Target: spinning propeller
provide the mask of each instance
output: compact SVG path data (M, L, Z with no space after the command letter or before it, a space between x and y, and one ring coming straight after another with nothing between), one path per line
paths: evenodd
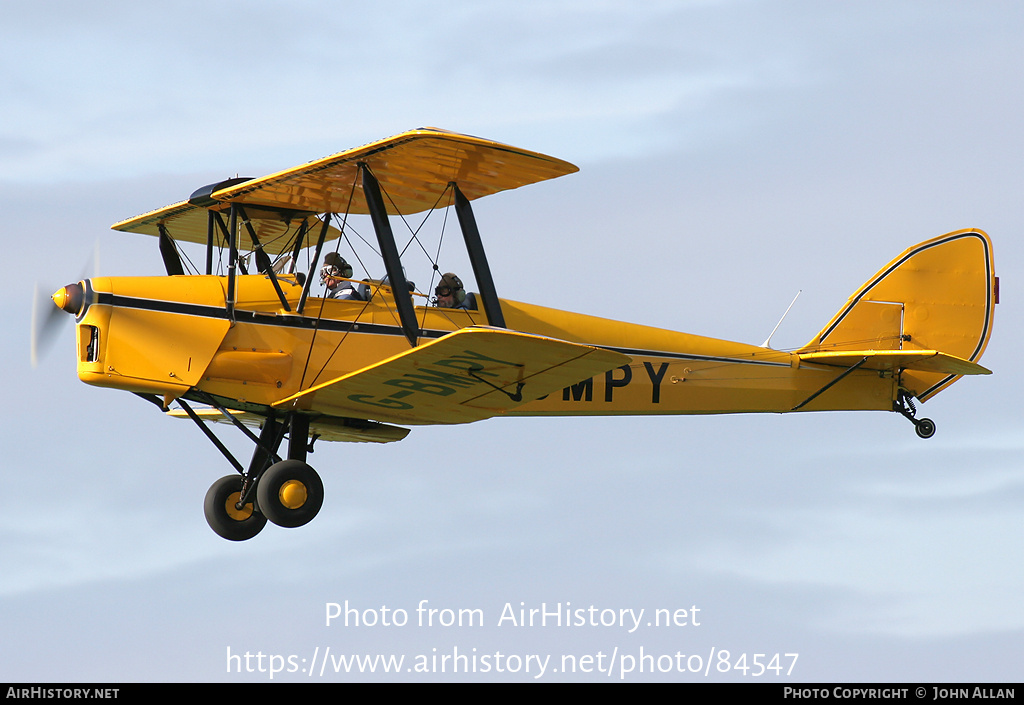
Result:
M50 289L36 283L33 294L30 339L30 356L32 368L36 367L40 357L49 351L63 324L62 313L76 315L81 311L84 301L84 288L81 281L85 279L90 268L87 264L83 269L83 274L80 281L60 288L51 295L44 294ZM99 242L97 241L92 263L93 276L97 276L99 267Z

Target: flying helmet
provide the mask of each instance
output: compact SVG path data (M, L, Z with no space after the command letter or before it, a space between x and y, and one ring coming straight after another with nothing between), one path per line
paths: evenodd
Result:
M435 295L439 297L442 296L452 295L456 304L462 304L466 298L466 293L461 280L456 274L450 272L442 275L441 280L435 288Z
M353 271L352 266L341 256L336 252L328 252L324 258L324 265L321 270L320 275L321 284L324 284L328 278L351 278Z

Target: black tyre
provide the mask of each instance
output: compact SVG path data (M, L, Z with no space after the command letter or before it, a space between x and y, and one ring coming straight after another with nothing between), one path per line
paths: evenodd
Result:
M285 460L272 465L260 478L257 488L257 498L260 509L269 520L279 526L289 528L301 527L314 519L323 504L324 492L322 481L314 469L305 463L297 460Z
M915 426L917 435L922 438L926 439L931 437L935 434L936 428L935 424L931 419L923 418L916 422Z
M241 497L242 477L238 475L231 475L222 478L213 484L208 491L204 503L204 510L207 522L214 532L223 538L233 541L242 541L250 539L260 532L266 524L267 520L256 508L252 502L247 503L240 509L236 506Z

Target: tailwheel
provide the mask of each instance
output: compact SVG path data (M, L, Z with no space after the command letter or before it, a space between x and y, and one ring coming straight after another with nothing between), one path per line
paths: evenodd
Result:
M258 511L252 501L238 507L241 497L243 479L241 475L231 475L222 478L213 484L208 491L204 503L204 510L207 521L213 531L223 538L233 541L242 541L250 539L260 532L266 524L267 518Z
M923 439L931 438L935 434L936 426L934 422L928 418L916 418L917 411L912 399L911 395L901 389L898 394L897 399L894 403L893 410L899 413L909 420L915 427L916 434Z
M303 526L312 520L318 513L323 503L324 489L320 477L312 467L299 460L284 460L273 465L265 471L257 485L257 498L260 509L267 518L276 525L288 528Z
M931 419L923 418L915 421L916 432L919 437L926 439L932 437L934 434L936 429L935 424Z

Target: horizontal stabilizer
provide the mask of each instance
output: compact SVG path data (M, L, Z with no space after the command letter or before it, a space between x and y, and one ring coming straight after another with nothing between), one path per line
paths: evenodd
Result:
M968 375L991 374L990 370L976 363L951 355L933 350L842 350L844 351L798 353L801 363L816 363L848 368L866 359L860 368L887 371L911 370L953 375Z
M344 419L324 417L316 417L309 425L310 436L316 436L319 440L343 442L366 442L385 443L403 440L408 434L410 429L354 419ZM259 428L265 420L264 416L240 411L232 411L231 416L252 428ZM193 410L202 420L222 423L232 423L218 409L207 408ZM182 409L171 409L166 414L176 418L189 418L187 413Z
M545 337L485 327L471 327L462 329L383 361L296 394L274 404L274 408L308 410L330 415L372 419L389 422L425 424L432 423L466 423L491 417L593 376L630 362L631 358L620 353Z

